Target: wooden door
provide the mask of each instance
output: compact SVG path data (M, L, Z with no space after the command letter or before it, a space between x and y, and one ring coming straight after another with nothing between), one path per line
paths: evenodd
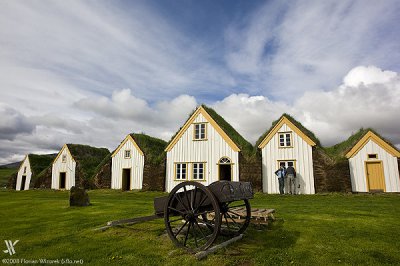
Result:
M383 171L382 162L367 162L366 164L367 178L369 189L370 192L379 191L385 191L385 184Z

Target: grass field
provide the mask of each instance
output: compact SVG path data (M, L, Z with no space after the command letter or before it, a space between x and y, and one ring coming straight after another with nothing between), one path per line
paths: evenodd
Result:
M10 168L0 168L0 188L4 188L7 185L8 181L8 177L12 174L16 172L17 172L18 169Z
M174 247L164 232L163 220L159 220L122 228L113 228L103 232L92 230L111 220L152 214L153 197L166 194L154 192L125 192L106 190L89 191L93 206L77 208L68 206L68 191L25 191L19 192L2 190L0 194L0 230L2 239L20 240L15 248L17 253L11 257L1 251L1 259L56 259L83 260L84 264L97 265L197 265L271 265L280 264L325 265L340 264L355 265L400 264L400 194L360 195L347 195L340 194L287 196L258 194L251 202L252 207L276 208L278 219L270 226L261 230L253 226L248 229L244 238L240 241L199 262L184 251ZM7 248L2 240L3 250Z

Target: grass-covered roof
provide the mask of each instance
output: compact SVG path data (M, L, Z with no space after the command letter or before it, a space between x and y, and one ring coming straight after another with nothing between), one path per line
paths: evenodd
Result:
M202 106L221 128L229 137L241 150L244 154L251 154L253 151L253 145L250 143L245 139L221 116L214 110L211 108L203 104Z
M77 163L79 163L80 167L82 173L84 178L91 178L95 174L96 168L110 152L105 148L99 148L86 145L76 144L66 144L72 156Z
M158 163L162 161L164 157L164 149L166 148L167 144L165 141L142 133L141 134L131 133L130 135L134 140L142 151L143 151L146 161L152 163Z
M28 157L32 173L33 176L40 174L40 173L50 165L51 165L53 160L54 160L57 155L58 154L49 154L41 155L33 154L29 154Z
M395 149L398 150L392 143L384 138L373 129L371 128L362 128L357 131L357 132L353 134L347 139L335 145L330 147L326 147L325 150L329 156L330 155L334 160L344 159L346 154L351 150L354 145L355 145L370 131L377 135L378 136L389 145Z
M290 115L286 113L284 113L280 118L272 122L272 124L270 128L258 139L256 143L256 147L260 146L259 145L265 138L273 129L278 122L284 117L288 119L291 122L301 131L312 140L314 141L316 145L321 147L320 141L319 140L312 131L311 131L305 127L298 121Z

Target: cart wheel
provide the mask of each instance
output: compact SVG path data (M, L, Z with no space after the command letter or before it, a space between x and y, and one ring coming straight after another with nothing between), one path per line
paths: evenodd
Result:
M172 241L176 246L183 247L191 251L204 250L211 246L217 237L220 231L221 221L220 210L219 205L217 200L210 190L205 186L197 182L189 181L178 184L169 194L167 203L164 208L164 219L167 232ZM215 213L213 219L204 218L210 213Z
M230 236L235 236L240 234L244 232L248 226L250 222L251 214L251 209L249 201L245 198L244 200L231 202L222 203L220 207L221 211L221 235Z

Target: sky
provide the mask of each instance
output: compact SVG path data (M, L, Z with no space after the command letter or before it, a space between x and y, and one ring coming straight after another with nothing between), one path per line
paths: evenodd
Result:
M213 108L253 144L283 113L289 113L317 136L324 146L330 146L346 139L361 128L371 127L400 148L400 1L365 1L242 1L238 0L204 1L175 0L169 1L34 0L0 0L0 164L19 161L28 153L56 153L64 143L81 143L114 150L129 132L145 133L168 141L198 105L203 103Z

